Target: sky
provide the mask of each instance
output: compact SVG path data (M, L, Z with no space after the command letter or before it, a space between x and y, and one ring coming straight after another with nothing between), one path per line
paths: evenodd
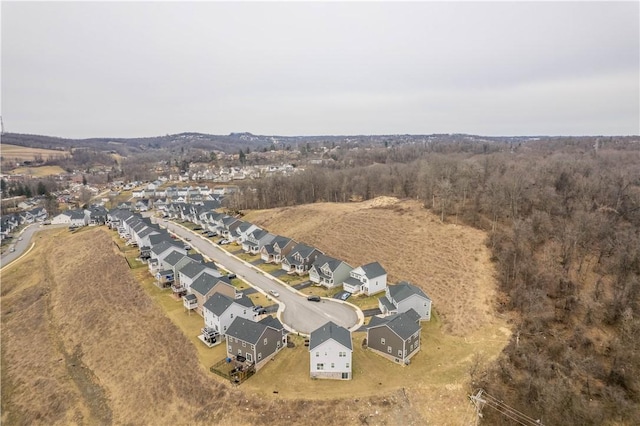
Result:
M75 138L104 137L140 137L189 132L220 134L247 132L265 135L331 135L464 133L491 136L542 135L640 135L640 2L137 2L1 2L1 110L5 131Z

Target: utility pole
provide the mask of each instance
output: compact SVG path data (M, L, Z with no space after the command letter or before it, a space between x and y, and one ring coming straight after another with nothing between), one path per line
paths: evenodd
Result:
M469 398L475 407L476 411L476 425L480 424L480 419L483 418L482 409L486 406L495 410L505 417L522 426L543 426L541 419L534 419L527 415L509 406L502 401L488 394L482 388L474 395L470 395Z

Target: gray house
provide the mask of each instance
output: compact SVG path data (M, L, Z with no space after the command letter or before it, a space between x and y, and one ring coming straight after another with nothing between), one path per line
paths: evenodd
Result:
M265 244L260 250L262 260L268 263L281 263L283 258L288 255L293 248L297 243L290 238L277 235L269 244Z
M298 243L283 260L281 265L282 269L290 273L295 273L299 275L303 275L308 272L316 258L323 253L319 250L303 243Z
M245 239L242 243L242 247L245 252L254 254L258 254L263 246L270 243L276 236L273 234L269 233L265 230L258 228L247 234Z
M373 316L367 328L367 342L368 348L385 357L397 363L404 365L409 364L410 360L420 349L420 316L414 309L410 309L406 312L385 317Z
M414 309L420 316L421 320L430 320L431 306L431 299L419 288L407 282L403 281L395 285L389 285L386 289L385 296L379 298L379 308L383 314L393 314L406 312L410 309Z
M236 297L236 289L229 282L228 278L224 277L217 277L205 272L192 282L190 289L190 293L196 295L196 311L202 315L203 315L202 309L205 302L215 293L220 293L230 298L235 299Z
M346 263L338 259L324 255L319 255L309 270L309 278L311 282L331 288L341 285L344 280L349 277L352 267Z
M269 360L283 348L286 347L286 332L279 320L270 316L268 316L257 322L239 317L235 318L227 330L226 334L227 346L227 354L229 358L243 357L247 363L254 363L257 371Z

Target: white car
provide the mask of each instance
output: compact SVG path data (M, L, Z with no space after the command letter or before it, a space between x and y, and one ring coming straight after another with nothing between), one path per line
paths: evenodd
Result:
M274 290L270 290L269 292L272 296L277 297L279 297L279 293L278 292Z

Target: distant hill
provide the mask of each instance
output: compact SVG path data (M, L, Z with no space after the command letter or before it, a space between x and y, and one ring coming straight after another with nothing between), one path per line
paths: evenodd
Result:
M71 139L39 135L8 133L2 135L2 143L35 148L66 150L73 148L91 148L101 151L114 151L121 155L127 155L156 149L171 150L186 148L194 148L235 153L240 149L258 150L272 147L276 149L295 149L304 144L313 144L357 146L386 146L418 143L475 141L479 143L508 142L514 143L535 140L535 137L488 137L458 134L402 135L351 135L297 136L278 136L256 135L247 132L233 133L226 135L216 135L188 132L178 134L137 138L103 138Z

